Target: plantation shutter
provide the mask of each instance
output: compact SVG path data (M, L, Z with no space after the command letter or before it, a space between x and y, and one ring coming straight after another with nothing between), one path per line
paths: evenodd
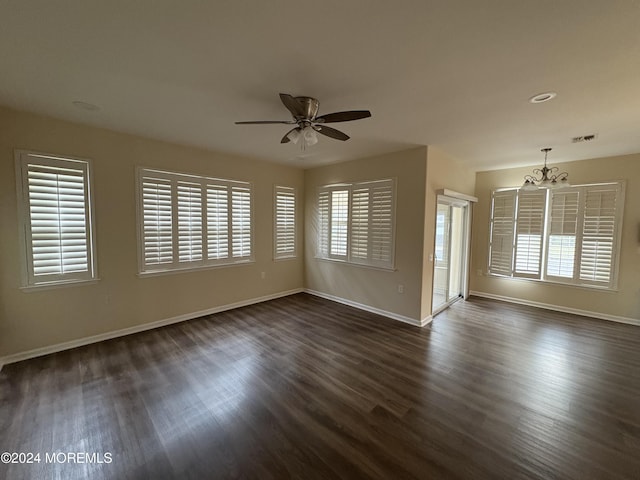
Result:
M551 190L551 194L547 250L546 277L574 278L574 273L576 250L576 236L578 232L579 191L575 190L567 191L557 191Z
M503 275L512 275L514 246L514 228L516 196L516 190L495 191L492 196L492 207L490 239L489 271L492 274Z
M371 249L371 255L370 259L372 264L380 266L393 267L394 229L394 203L393 180L384 180L386 181L375 182L371 187L371 225L370 229Z
M317 255L322 258L328 258L329 254L329 196L330 192L326 190L320 190L318 196L318 234Z
M26 189L28 206L27 243L29 247L28 276L28 284L32 285L49 282L86 279L93 278L91 254L90 219L90 210L88 200L88 164L85 162L56 159L34 155L24 154L22 173Z
M335 190L331 192L330 216L331 214L330 238L330 256L339 258L341 257L346 259L347 254L348 232L349 190Z
M354 187L352 191L351 237L350 248L351 259L355 262L365 262L369 258L370 216L370 189L367 187Z
M201 184L178 181L177 186L178 212L178 254L180 262L194 262L202 260L203 248L202 190Z
M394 268L395 202L395 181L390 179L376 181L326 186L320 189L318 199L318 255L322 258L335 259L357 264L387 268Z
M546 190L538 190L533 192L519 191L517 196L518 202L516 222L515 251L515 261L514 276L533 277L538 278L540 274L546 200Z
M579 275L581 281L595 284L606 285L611 285L614 265L614 245L616 229L616 219L617 201L620 191L620 186L616 184L590 187L586 189L583 221Z
M140 169L141 215L142 223L140 227L142 272L162 271L206 266L242 263L253 259L252 200L252 186L248 183L145 169Z
M144 266L168 264L173 264L173 246L172 235L173 230L172 217L172 201L171 182L165 179L149 177L142 177L142 194L143 222Z
M215 185L207 184L206 190L207 194L206 204L207 220L207 258L210 260L217 260L229 258L229 238L230 240L228 215L229 195L227 185Z
M249 258L251 254L251 197L249 187L231 186L232 208L232 256L235 258Z
M275 186L275 236L274 240L275 250L275 259L295 257L295 200L295 189L290 187Z

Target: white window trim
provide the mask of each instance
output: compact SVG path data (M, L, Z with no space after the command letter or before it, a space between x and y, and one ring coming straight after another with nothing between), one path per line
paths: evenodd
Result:
M296 188L290 186L275 184L273 192L273 257L274 261L289 260L297 258L298 254L298 192ZM283 190L292 193L294 201L294 210L293 217L294 221L293 232L293 251L285 253L279 254L277 250L278 248L278 195L282 189Z
M167 171L152 167L137 166L135 178L136 202L136 226L138 261L138 277L149 277L161 275L183 273L202 270L240 266L255 263L255 214L254 201L255 191L253 183L247 181L218 178L179 172ZM181 264L175 259L170 267L149 268L145 265L143 219L142 188L142 182L145 172L154 173L168 179L192 182L205 184L209 181L232 186L248 187L251 193L250 198L250 237L251 253L249 257L235 258L231 255L223 260L209 260L205 258L207 253L205 243L203 243L203 260ZM205 232L206 214L203 213L203 237L206 237ZM173 225L172 239L177 238L177 226ZM172 196L173 212L177 200L173 195L172 188ZM206 204L203 204L203 211L206 210Z
M335 191L348 191L348 207L346 255L337 255L331 253L331 230L330 226L328 227L327 238L327 254L325 257L320 250L320 212L316 209L316 214L318 229L317 235L318 243L315 254L315 258L322 261L345 264L372 269L387 271L395 271L395 255L397 208L397 179L393 177L380 179L348 183L340 183L325 185L318 187L316 193L316 207L318 209L317 200L322 192L329 192L329 194ZM352 199L353 189L362 186L389 181L392 183L392 230L390 251L391 255L390 265L377 264L368 260L355 260L351 258L352 220ZM331 208L328 215L331 219Z
M545 211L545 225L543 237L543 248L541 254L541 269L540 278L512 274L508 275L492 273L490 263L490 249L487 258L487 275L490 277L506 279L567 286L574 288L607 292L618 292L619 265L620 261L620 251L622 243L622 229L624 215L626 180L611 180L613 181L598 182L576 185L570 187L585 189L589 187L595 187L609 185L619 185L619 191L618 203L622 207L616 209L612 267L611 279L609 285L586 283L580 280L578 275L573 274L576 278L568 279L547 275L548 237L548 233L550 218L549 211L551 199L551 194L547 195L547 203ZM579 201L578 224L577 228L580 233L576 235L576 244L581 243L582 227L584 220L582 200ZM493 205L493 196L495 192L508 191L513 190L518 191L519 187L507 187L492 190L491 199L491 205ZM580 258L576 255L578 260L574 265L574 271L579 271L580 267L579 262ZM488 244L490 247L492 231L490 227ZM494 212L490 211L490 222ZM514 260L515 258L515 242L514 244ZM515 222L514 224L514 237L515 235Z
M93 163L91 159L26 150L14 150L16 176L16 185L19 233L21 289L26 292L72 286L85 285L95 283L99 280L97 266L96 243L96 230L94 204ZM38 157L46 160L44 164L66 166L74 162L81 165L85 175L86 195L85 205L87 209L87 223L86 227L88 231L87 252L88 271L84 279L74 275L64 278L49 281L37 282L31 272L31 252L29 198L26 174L29 157Z

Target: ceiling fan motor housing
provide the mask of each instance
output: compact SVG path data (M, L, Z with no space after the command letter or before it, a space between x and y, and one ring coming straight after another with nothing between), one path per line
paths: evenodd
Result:
M319 106L319 102L316 98L301 96L295 98L300 104L302 106L301 111L303 114L299 116L296 115L296 120L311 120L315 118L318 112Z

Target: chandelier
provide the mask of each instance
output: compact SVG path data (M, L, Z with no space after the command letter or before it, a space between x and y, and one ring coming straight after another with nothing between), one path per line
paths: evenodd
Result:
M559 172L559 167L547 167L547 155L553 149L548 147L540 150L544 153L544 166L540 169L533 169L533 175L525 175L525 180L521 189L527 191L537 190L539 188L555 188L569 186L568 177L568 172Z

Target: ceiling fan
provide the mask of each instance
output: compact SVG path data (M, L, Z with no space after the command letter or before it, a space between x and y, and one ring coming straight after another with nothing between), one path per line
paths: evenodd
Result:
M292 115L294 120L278 121L250 121L234 122L238 124L280 124L297 125L281 138L281 143L287 143L291 141L296 144L301 138L303 147L317 143L316 132L338 140L345 141L351 137L338 130L327 126L324 124L351 121L371 117L370 110L358 110L338 112L318 116L319 102L316 98L302 96L294 97L288 94L279 93L282 102Z

